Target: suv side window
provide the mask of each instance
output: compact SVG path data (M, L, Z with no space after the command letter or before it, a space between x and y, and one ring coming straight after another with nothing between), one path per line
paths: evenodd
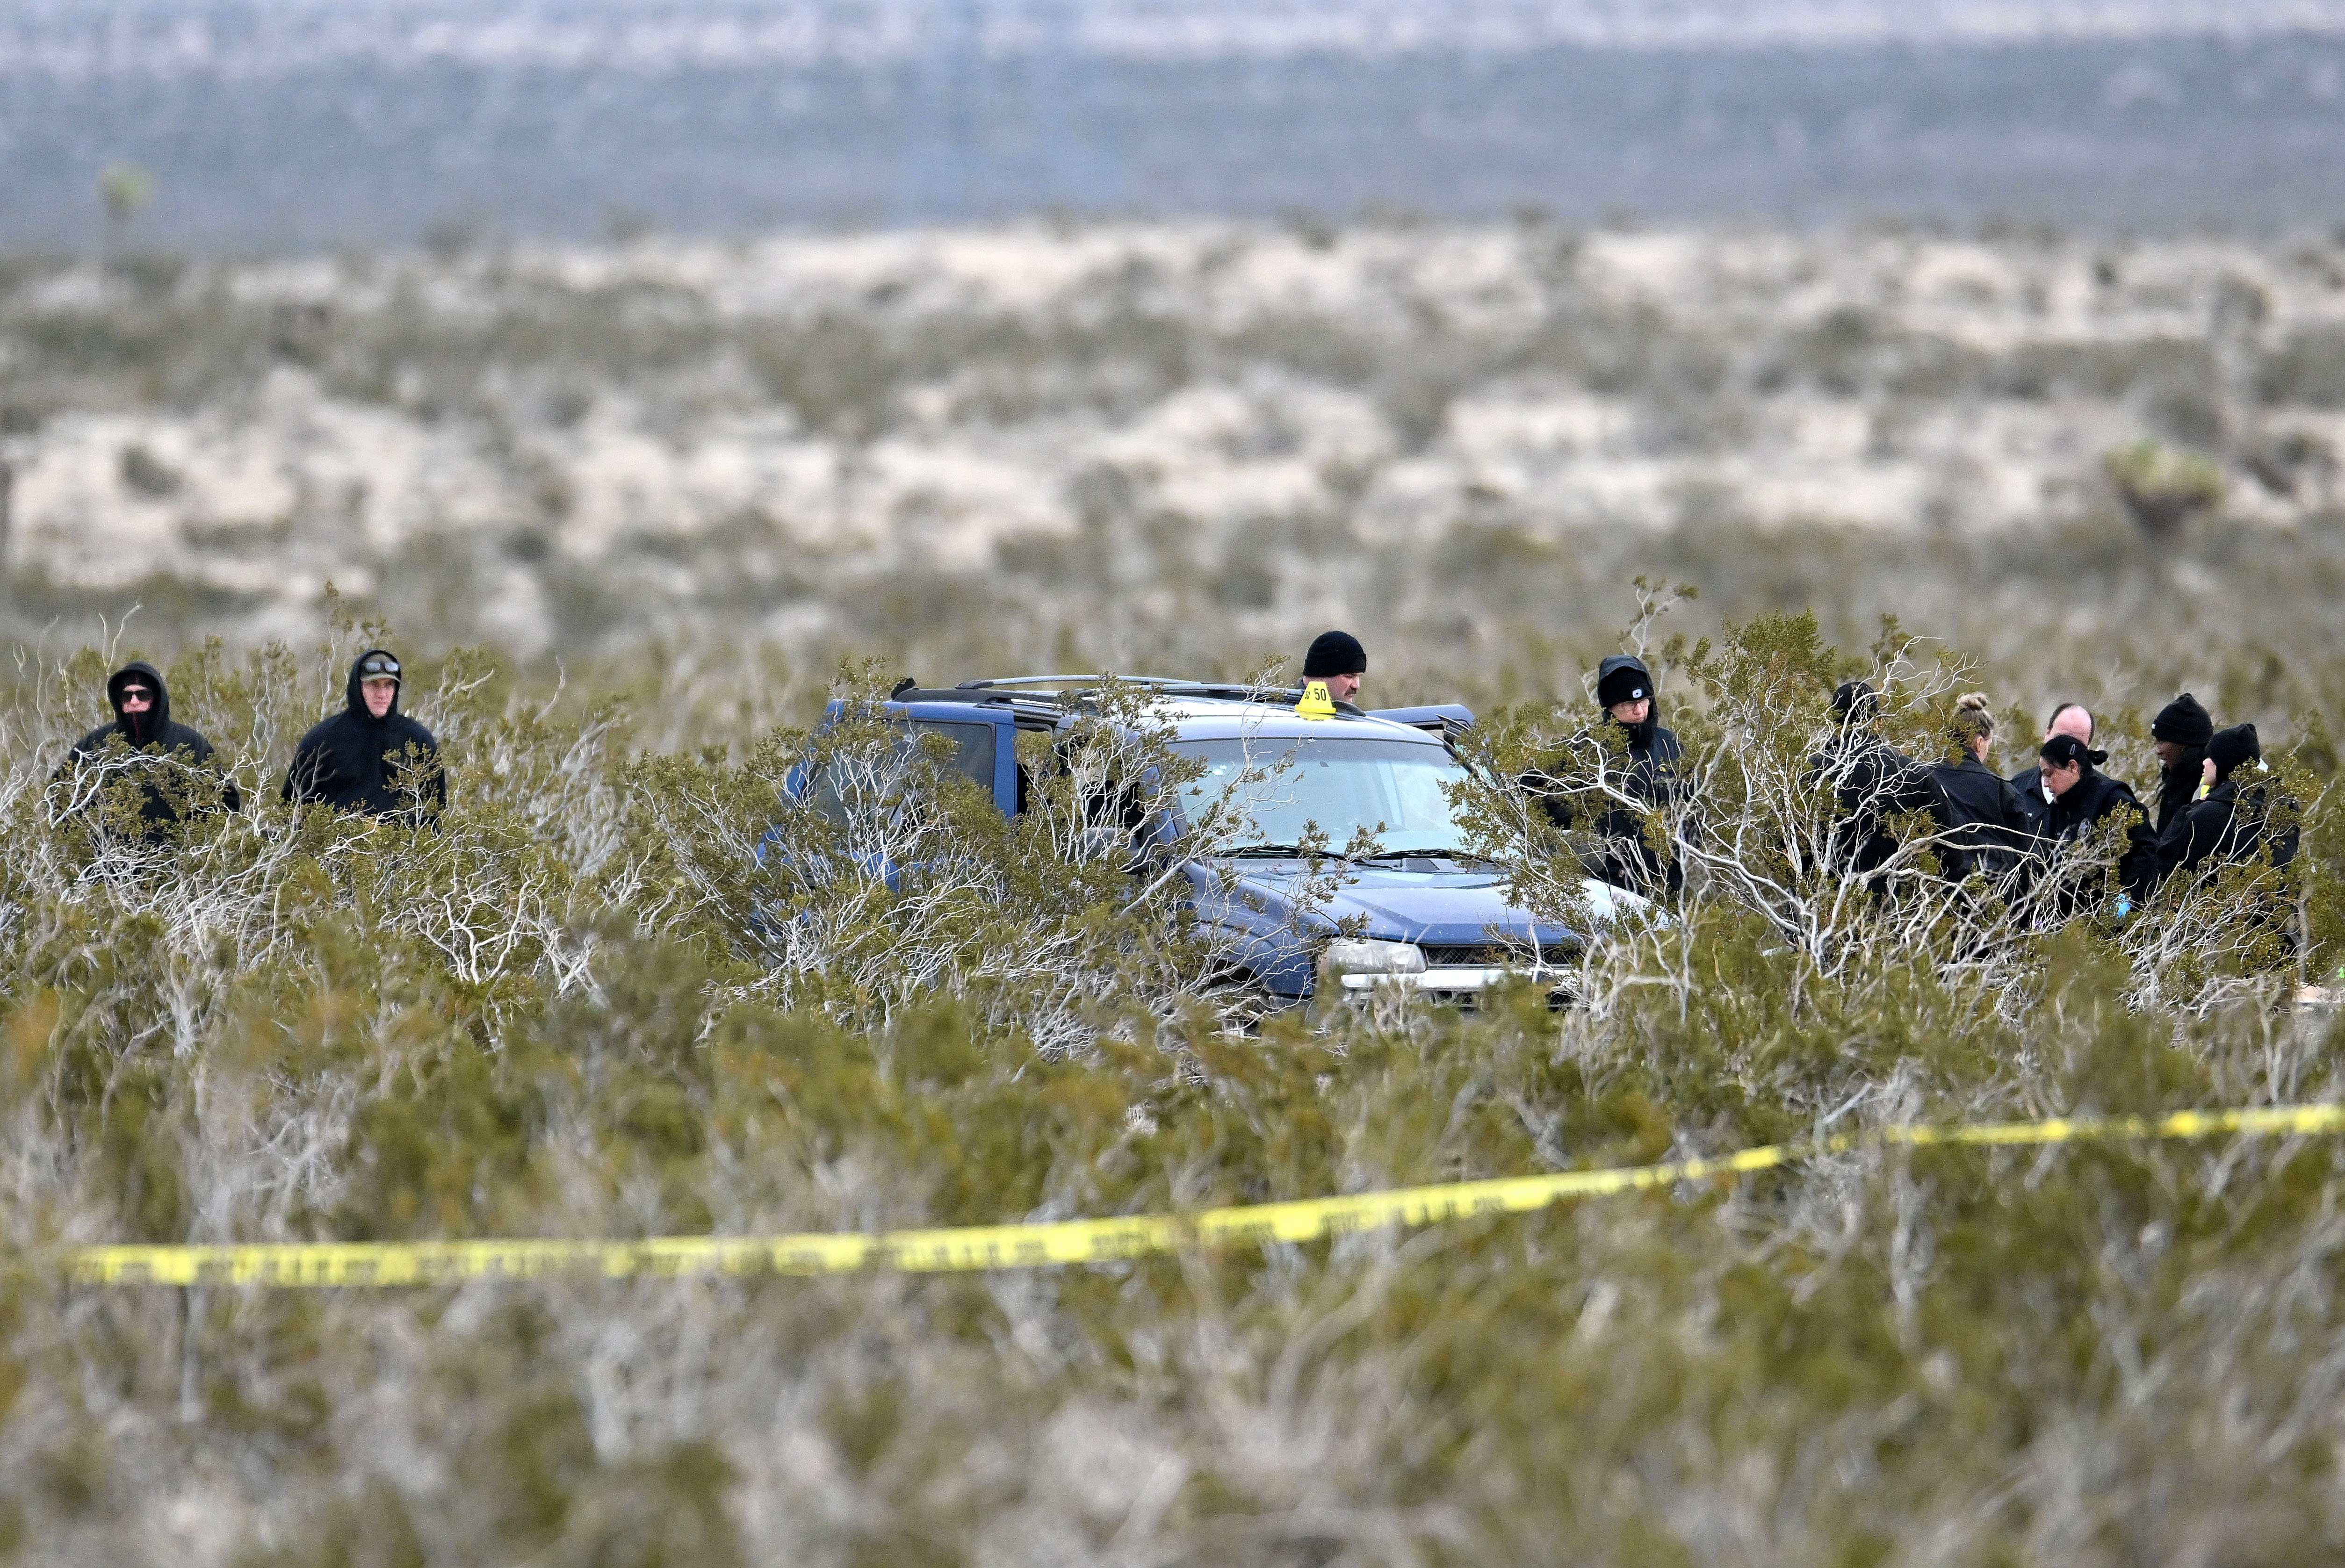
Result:
M995 789L996 725L912 719L902 725L909 732L897 756L907 757L918 735L934 733L943 736L953 748L942 765L976 782L990 796ZM802 799L844 828L849 817L827 767L817 771L808 781ZM901 783L886 784L889 800Z
M945 736L953 745L953 753L946 765L975 782L991 796L995 788L996 749L999 728L991 724L913 720L909 727L917 733L934 733Z

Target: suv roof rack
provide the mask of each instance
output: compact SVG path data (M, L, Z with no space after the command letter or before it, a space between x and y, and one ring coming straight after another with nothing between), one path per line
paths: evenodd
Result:
M1042 709L1063 713L1068 700L1094 691L1109 678L1122 684L1147 687L1166 696L1290 706L1300 701L1303 686L1264 686L1154 675L1114 676L1093 674L1044 674L967 680L949 688L924 688L907 676L889 694L889 702L950 702L1021 706L1028 712ZM1357 715L1365 712L1350 702L1337 702L1338 712Z
M1111 679L1118 684L1145 687L1162 693L1240 700L1276 700L1294 694L1290 688L1255 686L1239 683L1199 681L1192 678L1149 675L1131 676L1091 673L1034 675L967 680L949 688L924 688L907 676L890 693L889 700L983 702L1007 700L1045 701L1071 693L1093 692ZM1025 688L1057 688L1029 691Z
M980 690L1034 685L1093 686L1112 677L1124 683L1160 686L1195 684L1184 678L1150 675L1113 676L1100 673L1077 674L1043 674L969 680L957 683L958 690Z

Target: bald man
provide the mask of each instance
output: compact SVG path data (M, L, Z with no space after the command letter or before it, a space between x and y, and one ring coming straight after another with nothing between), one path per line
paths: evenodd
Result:
M2041 835L2051 806L2045 794L2040 766L2031 766L2009 780L2018 793L2030 833ZM2096 728L2092 713L2080 703L2070 702L2056 706L2046 726L2042 739L2047 742L2056 735L2070 735L2089 749Z

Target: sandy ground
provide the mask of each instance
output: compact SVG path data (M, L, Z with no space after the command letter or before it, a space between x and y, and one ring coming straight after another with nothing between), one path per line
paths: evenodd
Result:
M1087 483L1112 475L1123 515L1172 521L1212 560L1264 521L1313 517L1372 544L1428 543L1468 521L1555 536L1589 526L1664 528L1690 516L1896 530L2025 529L2110 505L2102 454L2200 409L2198 441L2231 465L2228 510L2281 526L2330 505L2345 411L2257 392L2258 367L2345 329L2345 263L2334 243L1954 237L1897 232L1566 232L1531 224L1476 228L1194 223L918 232L504 250L492 256L332 258L188 268L175 297L239 319L316 317L338 332L411 319L444 344L527 309L569 323L618 309L636 332L664 314L708 329L706 349L652 380L564 369L560 350L490 359L464 404L425 406L429 363L401 364L360 396L327 365L266 361L193 400L91 391L5 440L15 477L13 559L58 582L104 587L162 572L267 600L308 602L328 579L361 592L420 538L534 532L501 607L503 634L534 641L536 555L587 570L617 570L751 518L811 561L916 560L949 572L985 571L1006 542L1076 534ZM885 388L881 415L819 423L757 381L736 339L841 320L901 339L972 321L1012 325L1040 346L1009 361L922 367ZM89 327L140 307L130 282L84 265L31 277L0 308L16 335ZM1055 361L1051 344L1129 319L1213 346L1180 366ZM2088 384L1958 367L2020 364L2170 358L2179 369ZM2286 487L2255 478L2253 454L2285 438L2309 457ZM554 379L570 406L545 411Z

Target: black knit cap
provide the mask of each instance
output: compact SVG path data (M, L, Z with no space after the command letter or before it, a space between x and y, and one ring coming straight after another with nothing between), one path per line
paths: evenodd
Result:
M2039 751L2039 757L2043 763L2063 767L2077 762L2093 767L2106 760L2106 753L2096 751L2074 736L2063 733L2054 736L2044 742Z
M2260 759L2259 740L2253 723L2243 723L2213 734L2207 746L2207 756L2216 764L2218 779L2228 776L2236 769L2248 762Z
M2190 693L2183 693L2160 711L2152 723L2152 733L2155 740L2176 743L2188 747L2205 747L2213 736L2214 728L2209 712Z
M1879 695L1869 683L1861 680L1851 680L1842 683L1835 691L1832 702L1832 711L1843 723L1864 723L1875 717L1879 709Z
M1355 636L1342 631L1328 631L1315 638L1307 651L1303 673L1305 679L1322 679L1329 676L1364 674L1368 664L1364 647Z
M1614 655L1601 662L1595 693L1598 706L1608 709L1620 703L1650 698L1653 694L1653 683L1650 673L1640 661L1631 655Z

